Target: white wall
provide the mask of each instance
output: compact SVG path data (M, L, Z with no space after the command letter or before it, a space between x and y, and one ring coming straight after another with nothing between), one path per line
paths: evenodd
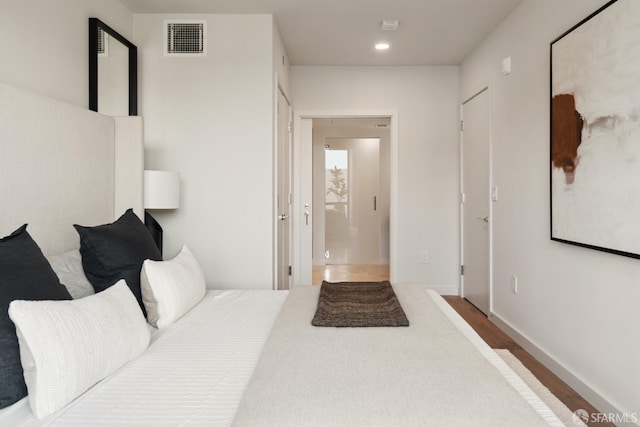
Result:
M549 192L549 43L606 2L602 0L526 0L461 66L461 101L488 83L492 95L493 181L499 188L499 201L493 205L494 257L493 310L498 318L559 363L554 369L563 374L570 384L603 410L610 411L612 405L624 413L640 413L640 340L638 330L640 323L640 261L550 241ZM512 56L513 73L505 78L500 73L500 60ZM510 277L513 273L518 276L518 295L510 292Z
M153 214L165 230L165 257L172 257L185 242L198 258L210 288L271 288L273 279L273 157L274 93L273 20L271 15L185 15L135 14L134 19L134 38L138 45L141 79L141 114L145 119L146 153L146 168L180 172L182 181L181 208L175 211L157 211ZM163 56L163 21L180 17L190 19L207 19L208 45L206 57L172 58Z
M396 270L399 283L423 283L448 292L457 291L459 285L458 202L459 175L458 154L458 125L459 115L458 94L459 76L457 67L301 67L293 66L291 70L291 88L295 111L316 111L329 113L337 111L397 110L399 119L398 236L398 249ZM420 253L423 249L431 253L431 263L421 264Z
M97 17L131 41L132 27L132 13L117 0L1 0L0 5L0 48L3 58L0 68L0 81L7 83L88 109L88 17Z

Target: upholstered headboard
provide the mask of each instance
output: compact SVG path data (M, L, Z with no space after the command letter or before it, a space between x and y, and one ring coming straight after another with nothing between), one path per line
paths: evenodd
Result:
M142 120L138 117L111 118L103 115L4 84L0 84L0 237L9 234L24 223L29 223L28 231L46 254L61 252L79 247L78 237L72 225L76 223L83 225L96 225L111 222L130 207L142 218L143 212L143 141Z

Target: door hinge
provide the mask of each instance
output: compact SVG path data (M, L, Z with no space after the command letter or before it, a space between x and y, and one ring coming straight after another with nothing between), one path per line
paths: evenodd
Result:
M291 276L292 274L292 266L288 266L288 275Z
M464 131L464 122L462 119L460 122L460 130L461 132Z
M290 121L288 123L288 132L291 133L293 132L293 123L294 122Z
M460 268L460 275L464 275L464 265L461 265Z
M464 204L465 202L465 193L463 192L461 193L460 194L460 203Z

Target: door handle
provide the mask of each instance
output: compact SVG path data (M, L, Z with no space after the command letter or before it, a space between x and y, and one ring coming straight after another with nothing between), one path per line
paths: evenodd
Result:
M480 218L482 217L477 217L476 219L483 221L486 223L490 222L488 221L488 217Z
M286 214L282 214L278 216L279 219L283 221L287 219L288 219L288 215Z
M304 212L305 218L305 225L309 226L309 219L310 213L307 211Z
M374 196L373 199L373 210L376 211L377 211L377 196Z

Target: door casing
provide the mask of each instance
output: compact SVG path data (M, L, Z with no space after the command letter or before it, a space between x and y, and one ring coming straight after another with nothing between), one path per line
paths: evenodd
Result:
M323 118L364 118L381 117L390 118L390 206L389 249L390 279L392 283L397 283L396 257L398 253L397 243L398 227L398 112L394 110L321 110L317 111L293 111L293 180L292 239L292 286L301 285L312 285L312 223L313 219L312 190L312 120Z

